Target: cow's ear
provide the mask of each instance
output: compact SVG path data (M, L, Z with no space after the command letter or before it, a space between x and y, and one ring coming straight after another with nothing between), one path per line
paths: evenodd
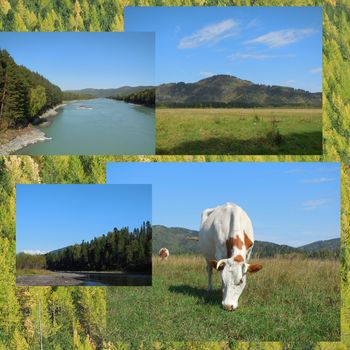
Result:
M216 267L219 272L220 271L224 268L225 264L224 262L221 263L218 268L217 267L217 265L218 261L216 260L209 260L208 263L210 266L216 269Z
M247 272L253 273L257 272L263 268L264 267L260 264L248 264L248 267Z
M217 262L217 260L208 260L208 266L209 264L212 268L216 268Z

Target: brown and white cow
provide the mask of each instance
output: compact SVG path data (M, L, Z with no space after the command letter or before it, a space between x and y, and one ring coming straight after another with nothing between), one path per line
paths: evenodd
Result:
M166 248L161 248L159 251L159 256L161 259L161 261L166 260L169 256L169 250Z
M212 269L213 267L219 271L221 276L223 296L222 304L225 310L235 310L238 306L238 300L246 285L246 276L247 272L258 272L262 267L262 265L256 264L248 264L249 259L254 245L254 236L252 224L250 219L244 210L234 203L227 203L216 208L206 209L202 214L199 238L200 248L207 262L208 282L208 290L212 290Z

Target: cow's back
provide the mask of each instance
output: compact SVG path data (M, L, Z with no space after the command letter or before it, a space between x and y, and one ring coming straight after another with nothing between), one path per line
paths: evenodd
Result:
M244 241L244 233L246 233L251 241L254 242L254 236L252 224L250 219L244 210L234 203L226 203L226 204L210 209L206 209L202 214L201 226L199 236L200 249L203 254L208 260L226 258L227 256L227 246L226 242L231 238L238 235Z

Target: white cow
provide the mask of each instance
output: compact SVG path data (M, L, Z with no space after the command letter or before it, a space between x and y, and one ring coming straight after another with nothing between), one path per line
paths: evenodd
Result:
M227 203L218 207L204 210L202 214L199 238L200 248L207 262L208 282L208 290L212 290L212 269L213 267L220 271L221 276L223 296L222 304L225 310L235 310L238 306L238 300L246 285L246 272L258 272L262 267L262 265L256 264L248 264L254 243L254 236L252 224L250 219L244 210L234 203Z

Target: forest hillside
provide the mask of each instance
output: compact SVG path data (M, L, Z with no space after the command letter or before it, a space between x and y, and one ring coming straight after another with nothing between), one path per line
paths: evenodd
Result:
M21 65L17 65L9 53L5 50L0 50L0 129L15 128L27 126L31 122L35 121L38 116L46 111L62 102L62 93L61 89L42 76L38 73L32 71Z

